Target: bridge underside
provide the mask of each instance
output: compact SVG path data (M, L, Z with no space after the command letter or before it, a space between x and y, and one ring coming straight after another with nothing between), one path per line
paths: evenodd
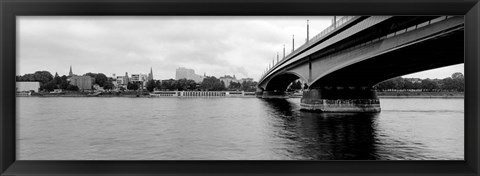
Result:
M370 87L375 85L385 80L404 75L413 73L456 64L464 63L464 47L463 32L457 32L446 36L442 36L442 40L429 40L406 47L401 48L348 66L331 73L319 79L315 82L311 84L310 88L319 88L327 86L347 86Z
M438 23L373 42L365 42L365 45L356 45L350 48L345 47L340 44L329 50L335 52L323 55L321 50L312 54L277 71L260 84L259 88L263 91L262 97L284 98L287 87L292 81L300 78L308 83L309 89L305 90L301 100L301 109L334 112L380 112L380 106L379 101L373 86L383 81L396 77L421 71L457 64L464 63L464 41L463 18L450 18Z
M323 77L311 84L310 88L319 88L323 86L365 86L370 87L381 82L395 77L413 73L456 64L464 63L464 54L463 32L457 32L447 36L443 36L441 40L429 40L406 47L401 48L357 63L351 65L338 70Z

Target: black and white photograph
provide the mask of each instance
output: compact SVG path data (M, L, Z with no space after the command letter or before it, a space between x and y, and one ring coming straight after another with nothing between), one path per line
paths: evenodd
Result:
M465 55L465 16L16 16L16 86L15 99L16 160L288 160L292 161L359 160L465 160Z

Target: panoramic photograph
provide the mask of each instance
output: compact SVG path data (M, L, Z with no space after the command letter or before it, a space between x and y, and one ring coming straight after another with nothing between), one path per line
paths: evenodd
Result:
M465 90L464 67L464 16L16 16L16 23L16 160L348 160L464 160L464 94Z

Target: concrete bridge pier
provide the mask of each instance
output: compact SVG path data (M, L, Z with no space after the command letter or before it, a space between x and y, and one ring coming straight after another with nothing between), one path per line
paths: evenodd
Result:
M380 103L378 98L374 89L370 87L342 86L326 86L321 88L314 88L304 92L301 101L301 109L310 111L331 112L381 112Z
M263 90L258 88L257 88L255 93L257 98L262 98L263 94Z
M276 90L272 91L263 91L262 99L263 98L288 98L288 95L286 91L281 91Z

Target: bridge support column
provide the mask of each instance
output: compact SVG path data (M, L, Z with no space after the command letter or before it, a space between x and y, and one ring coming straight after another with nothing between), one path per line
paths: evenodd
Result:
M257 98L262 98L263 94L263 90L258 88L257 88L255 93Z
M263 91L262 99L263 98L288 98L288 94L284 91Z
M307 91L304 91L303 95L301 99L301 109L304 110L326 112L381 112L380 103L375 91L369 87L334 87L330 86L317 89L311 89Z

